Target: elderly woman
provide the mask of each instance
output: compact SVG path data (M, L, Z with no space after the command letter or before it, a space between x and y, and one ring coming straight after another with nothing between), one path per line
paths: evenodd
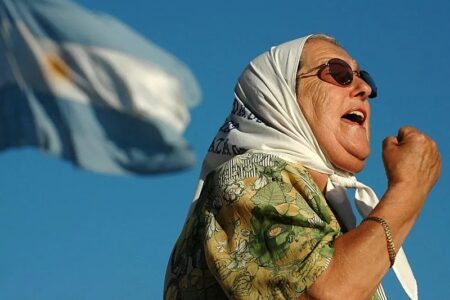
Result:
M295 40L273 48L252 61L242 74L235 89L235 101L231 112L212 143L204 163L197 196L183 230L170 259L166 276L165 299L387 299L379 282L392 266L409 297L417 300L417 286L401 246L416 220L426 198L440 173L440 157L435 143L413 127L402 127L396 137L387 137L383 144L383 155L389 186L380 203L370 188L357 181L353 175L362 170L370 152L369 137L370 111L369 98L376 97L376 87L369 74L361 70L355 60L331 38L323 35L314 35ZM357 226L345 190L349 187L356 189L356 205L364 220Z

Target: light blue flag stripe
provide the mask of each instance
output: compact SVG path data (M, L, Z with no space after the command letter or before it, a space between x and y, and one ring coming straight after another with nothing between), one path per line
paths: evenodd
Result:
M198 86L188 68L180 68L180 62L174 57L133 31L129 27L115 19L105 14L87 11L75 3L64 0L8 0L16 6L14 18L24 22L36 37L49 38L57 42L72 42L88 46L95 46L127 53L133 56L155 63L177 77L184 86L185 91L189 93L186 99L188 105L197 105L200 98L200 93Z
M77 165L95 171L119 174L130 173L144 174L182 169L193 165L195 160L191 149L181 136L188 119L187 107L198 102L200 94L197 83L187 68L176 59L145 40L114 19L104 16L100 18L72 3L60 0L18 0L14 1L2 0L0 4L0 16L2 23L0 45L0 149L28 145L36 146L48 152L72 161Z

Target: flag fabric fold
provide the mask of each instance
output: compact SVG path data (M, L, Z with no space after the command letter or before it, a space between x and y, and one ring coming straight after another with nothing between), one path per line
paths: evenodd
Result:
M94 171L115 174L144 174L178 170L194 165L194 153L182 136L189 121L189 108L197 104L200 98L200 91L194 76L182 62L139 35L118 20L103 14L91 12L68 0L0 0L0 149L23 146L34 146L47 152L71 161L77 166Z

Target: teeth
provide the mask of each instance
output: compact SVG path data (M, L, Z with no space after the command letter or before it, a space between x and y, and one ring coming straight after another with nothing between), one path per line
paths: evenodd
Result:
M365 115L360 111L351 111L342 117L353 122L355 122L359 124L360 125L362 125L365 120Z
M348 114L353 114L358 116L359 117L364 120L364 114L362 112L358 111L353 111Z

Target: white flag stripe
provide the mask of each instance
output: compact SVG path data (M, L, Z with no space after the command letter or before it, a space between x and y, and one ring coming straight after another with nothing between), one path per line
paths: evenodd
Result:
M95 47L78 45L74 43L66 43L58 44L52 41L34 38L25 26L19 23L18 27L38 60L47 82L49 90L41 90L45 92L50 92L64 99L68 99L87 104L103 105L132 114L170 124L176 132L180 133L184 131L189 121L189 112L181 97L182 92L178 80L163 70L146 62L116 51ZM27 81L30 86L39 90L44 88L39 82ZM118 79L126 89L126 93L118 94ZM70 65L66 64L68 55L73 63ZM75 63L79 70L71 68ZM121 77L112 80L113 75ZM97 102L101 99L102 103Z
M196 159L192 149L181 136L189 121L189 107L199 102L200 93L197 82L188 68L176 58L145 39L125 25L115 19L87 11L67 0L0 0L0 65L5 70L0 70L0 121L0 132L5 138L0 141L0 149L30 145L74 162L78 166L95 171L119 174L145 174L179 170L193 165Z

